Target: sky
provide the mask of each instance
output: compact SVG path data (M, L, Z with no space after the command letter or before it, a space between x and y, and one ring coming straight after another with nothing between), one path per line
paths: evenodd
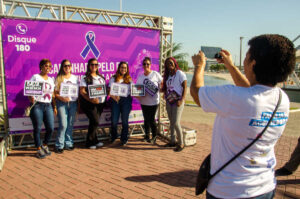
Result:
M262 34L281 34L293 41L300 33L300 0L122 0L122 11L127 12L169 17L172 17L174 21L173 30L173 41L177 43L182 43L182 52L188 53L187 61L192 65L191 56L199 51L202 46L209 46L220 47L231 52L233 60L237 66L240 64L240 37L243 37L242 44L242 63L248 48L248 40L255 36ZM120 11L120 0L27 0L27 1L65 5L77 6L89 8ZM296 47L300 45L300 38L294 43Z

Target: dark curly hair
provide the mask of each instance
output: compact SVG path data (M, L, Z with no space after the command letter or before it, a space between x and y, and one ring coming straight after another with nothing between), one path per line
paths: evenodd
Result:
M257 82L264 85L270 85L275 86L278 82L282 82L286 80L289 74L291 74L294 69L295 65L295 49L293 43L287 38L281 35L273 34L265 34L253 38L248 42L249 46L250 60L255 60L256 63L253 68L253 72L255 73Z
M167 87L166 83L168 78L170 74L170 72L167 66L168 61L171 60L172 60L175 66L175 72L177 72L177 70L181 70L175 58L171 57L169 57L165 60L164 64L164 68L163 81L162 91L163 91L165 95L167 91Z

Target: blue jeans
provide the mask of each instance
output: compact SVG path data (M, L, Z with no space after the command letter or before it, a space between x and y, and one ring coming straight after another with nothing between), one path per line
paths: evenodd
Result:
M129 126L128 121L130 112L132 108L132 99L130 95L127 97L120 97L120 99L118 103L112 99L112 113L111 111L112 116L111 131L111 136L112 140L115 140L118 136L117 131L117 127L120 115L121 114L122 125L121 138L121 142L125 143L128 139L128 130Z
M75 101L67 102L63 102L59 100L56 101L57 107L59 124L59 128L58 128L55 146L58 149L63 149L65 144L66 147L73 147L73 127L75 119L75 115L77 110L77 102Z
M267 193L265 193L265 194L254 197L248 198L251 199L271 199L273 198L275 194L275 190L272 191ZM206 199L220 199L213 196L208 192L206 190Z
M50 140L54 129L54 117L52 105L49 103L45 103L37 102L31 110L30 113L30 117L32 122L33 128L33 132L35 145L36 147L40 147L41 145L40 134L42 127L42 126L43 121L46 129L46 132L43 143L47 145Z

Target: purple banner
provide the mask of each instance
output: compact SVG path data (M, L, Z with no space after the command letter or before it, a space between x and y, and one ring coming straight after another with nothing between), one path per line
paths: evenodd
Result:
M53 67L50 76L55 78L60 68L60 62L64 59L70 60L73 73L80 77L85 74L88 59L96 57L99 62L99 71L105 78L107 83L116 70L119 62L124 61L128 62L131 75L135 84L138 76L143 73L142 61L144 57L149 56L152 60L152 69L159 72L160 42L160 31L156 30L89 24L59 22L39 21L12 19L1 19L4 61L6 82L7 100L9 119L9 125L12 131L19 131L32 129L29 118L24 116L24 108L29 105L28 98L23 95L24 84L25 80L29 80L33 74L39 73L39 63L41 59L46 58L51 60ZM140 121L143 120L139 102L134 98L133 103L133 107L130 118L130 122ZM103 116L105 121L109 121L110 110L106 109ZM83 126L80 122L75 122L75 126Z

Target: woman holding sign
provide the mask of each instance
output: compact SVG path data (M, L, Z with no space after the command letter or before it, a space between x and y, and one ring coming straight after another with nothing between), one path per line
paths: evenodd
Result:
M166 107L170 123L171 142L166 145L168 147L172 147L176 146L174 151L178 152L183 150L184 146L182 129L180 123L182 112L184 108L184 102L186 94L187 86L187 79L185 73L181 71L176 61L173 57L170 57L165 60L165 65L164 63L165 70L163 78L163 86L162 90L163 90L166 101ZM177 135L177 145L175 145L175 130Z
M78 77L70 73L72 68L70 61L65 59L61 62L61 66L57 76L55 80L55 92L56 102L58 113L59 127L57 133L56 141L55 146L55 153L63 153L64 148L67 150L74 150L73 141L73 127L75 119L75 115L77 110L78 86Z
M110 98L112 98L112 112L111 135L111 142L113 143L118 136L117 131L117 127L119 119L120 114L121 114L122 126L121 139L121 143L123 146L127 144L128 138L128 129L129 127L128 122L129 116L132 106L132 98L130 94L130 85L132 81L132 79L129 73L129 70L128 63L121 61L118 66L118 68L116 74L111 78L109 82L109 86Z
M52 100L54 89L54 82L52 78L48 76L49 72L51 71L52 67L50 60L46 59L42 59L39 64L40 72L39 74L36 74L31 77L30 81L37 82L43 82L43 90L42 95L38 96L29 96L29 101L30 99L31 104L34 104L30 112L30 117L32 122L33 128L34 141L37 148L37 158L44 158L51 154L47 145L51 138L54 128L54 113L57 113L54 100ZM46 131L44 139L43 144L41 144L40 133L42 129L42 123L44 123ZM51 103L53 103L53 108L51 104ZM54 112L53 111L54 106Z
M145 139L148 143L149 142L155 143L156 141L157 129L155 119L155 115L158 107L159 101L160 96L159 95L160 85L162 81L162 77L161 76L158 72L154 71L151 70L151 61L149 57L145 57L143 61L143 65L144 73L138 77L136 84L143 84L145 87L145 96L137 97L139 99L141 106L143 114L144 120L144 125L146 136L145 134ZM150 135L149 137L150 129L151 128L152 134L152 138L150 141Z
M101 95L96 95L95 92L91 92L98 84L99 88L105 89L105 80L103 76L99 72L98 67L99 65L97 59L93 58L88 61L87 70L86 74L82 78L80 84L80 103L81 109L87 116L89 120L88 132L86 140L86 147L90 149L95 149L98 147L102 147L103 143L98 141L97 136L97 130L99 123L99 119L103 111L106 99L105 92Z

